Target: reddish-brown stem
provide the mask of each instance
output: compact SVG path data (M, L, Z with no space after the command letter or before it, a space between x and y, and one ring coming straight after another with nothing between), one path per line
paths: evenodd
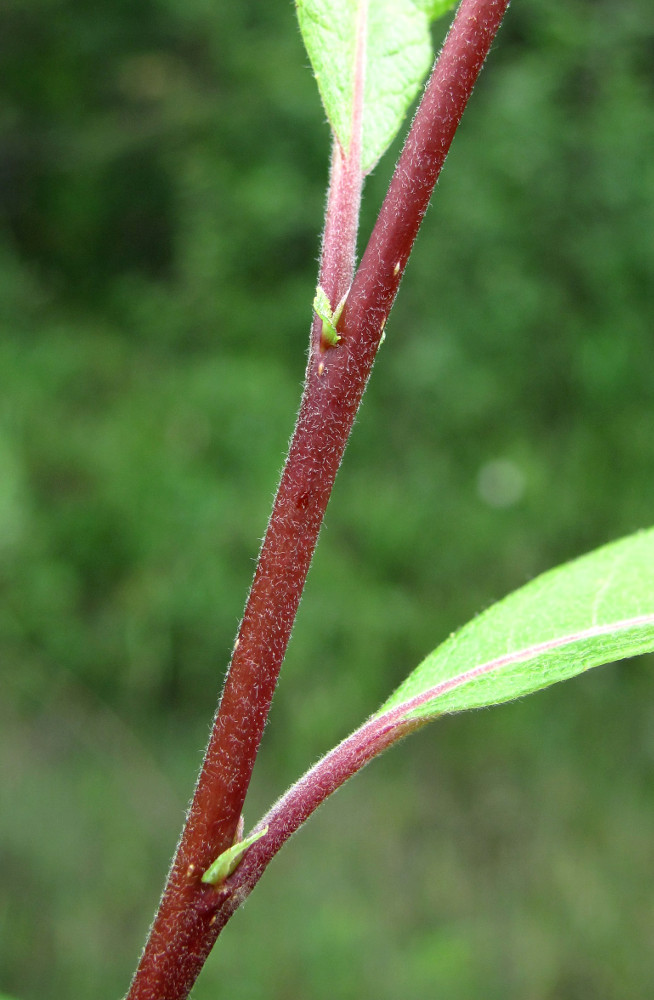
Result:
M509 0L463 0L426 90L339 323L342 340L338 347L321 350L318 323L314 322L312 344L299 416L259 559L204 763L162 899L127 1000L185 1000L223 924L217 917L222 894L200 882L202 873L233 840L281 665L330 493L397 289L431 193L466 104ZM326 226L321 275L330 296L348 289L357 224L345 216L358 206L360 194L352 184L353 177L335 156L328 207L345 204L339 241Z

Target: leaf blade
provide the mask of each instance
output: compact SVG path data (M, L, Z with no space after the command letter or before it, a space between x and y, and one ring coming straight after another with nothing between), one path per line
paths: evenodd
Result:
M270 836L253 847L242 867L240 892L251 889L272 857L323 801L384 750L443 713L498 703L572 676L592 666L634 654L654 651L654 528L615 542L541 576L489 609L436 649L375 714L316 763L274 805L255 828L267 827ZM519 667L510 677L514 686L487 690L475 689L474 683L500 675L502 666ZM539 657L552 655L549 674ZM474 645L488 656L471 657ZM447 702L442 696L453 693L458 700ZM435 679L441 691L433 691ZM631 616L618 617L626 610ZM503 655L492 657L500 649Z
M378 715L404 708L402 718L433 718L441 714L496 704L528 694L596 666L654 650L654 529L616 542L542 575L487 610L439 646L413 672L380 709Z
M335 135L346 154L350 146L357 94L356 66L357 34L365 31L361 166L364 174L370 171L393 140L433 61L433 51L429 27L431 22L453 7L455 0L316 0L296 0L298 21L328 119Z

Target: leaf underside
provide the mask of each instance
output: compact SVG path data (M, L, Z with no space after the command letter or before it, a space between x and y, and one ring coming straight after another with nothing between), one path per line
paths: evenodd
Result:
M362 127L362 169L364 174L370 171L393 140L433 61L430 22L454 6L455 0L296 0L300 28L327 116L336 138L346 154L350 146L355 95L355 60L360 9L364 9L365 45Z
M377 715L404 708L403 719L426 718L512 700L578 674L590 668L654 650L654 528L615 542L544 574L495 605L454 634L425 659L384 704Z

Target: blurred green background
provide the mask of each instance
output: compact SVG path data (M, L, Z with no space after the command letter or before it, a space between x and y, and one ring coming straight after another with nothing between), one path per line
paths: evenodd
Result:
M329 139L290 4L189 0L6 0L0 13L2 88L0 99L0 760L0 988L24 1000L122 996L150 922L194 781L299 398L319 249ZM524 0L513 5L458 135L407 273L327 517L248 801L246 827L302 771L378 705L415 664L455 627L538 572L654 521L654 15L650 1ZM330 801L275 861L247 905L228 926L194 991L195 999L345 1000L446 997L450 1000L623 1000L650 997L654 979L654 663L646 658L603 670L524 702L435 724L376 763ZM367 184L362 236L369 231L395 159L390 154Z

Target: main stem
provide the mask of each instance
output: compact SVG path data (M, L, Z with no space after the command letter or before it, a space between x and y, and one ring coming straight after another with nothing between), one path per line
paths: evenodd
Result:
M322 349L319 320L314 320L306 379L298 418L199 779L162 899L127 1000L185 1000L224 922L217 920L218 893L199 882L204 871L233 841L268 712L329 497L398 286L434 186L475 81L510 0L463 0L427 87L369 243L349 293L339 327L342 339L337 348ZM360 151L355 128L352 146L347 155L335 144L320 279L334 307L350 285L361 190Z

